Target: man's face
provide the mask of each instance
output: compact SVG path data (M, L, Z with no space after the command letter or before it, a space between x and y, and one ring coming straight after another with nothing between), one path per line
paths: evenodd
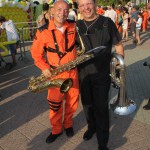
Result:
M82 14L85 20L89 21L93 19L93 18L96 14L96 7L95 3L91 0L78 0L78 4L80 5L78 5L80 13Z
M57 25L62 26L63 24L66 20L68 16L69 10L68 4L66 2L62 1L60 1L56 2L56 4L54 6L53 12L54 16L53 14L54 20L54 21L56 25L57 27Z

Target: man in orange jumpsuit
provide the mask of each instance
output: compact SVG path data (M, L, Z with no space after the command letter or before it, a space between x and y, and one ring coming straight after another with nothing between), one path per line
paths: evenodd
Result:
M63 126L68 137L72 137L74 133L73 128L73 120L72 118L77 108L79 100L79 93L78 76L77 69L71 69L73 70L63 72L54 77L52 77L51 69L57 68L57 67L69 62L70 61L75 59L76 55L75 39L76 35L75 25L74 23L70 23L66 20L68 16L69 10L68 4L64 1L58 1L54 3L54 17L50 21L48 28L43 29L40 33L37 38L36 37L31 48L31 53L34 60L35 65L41 70L43 74L46 78L55 79L59 78L63 79L72 78L73 82L73 84L69 91L66 93L60 93L60 89L58 88L49 88L48 91L48 95L47 97L50 108L50 121L52 126L52 130L50 134L46 139L46 143L51 143L55 141L57 137L61 135L63 131ZM43 51L44 46L47 50L46 54L47 58L48 59L45 59L44 54L44 49ZM65 106L63 106L64 99L66 100L65 102Z

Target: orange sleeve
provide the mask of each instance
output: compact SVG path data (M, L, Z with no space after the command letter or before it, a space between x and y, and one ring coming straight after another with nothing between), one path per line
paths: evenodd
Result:
M49 63L48 65L44 56L44 47L45 45L43 36L42 32L40 33L37 29L37 32L34 40L30 50L32 58L34 59L34 63L40 70L44 70L50 68Z

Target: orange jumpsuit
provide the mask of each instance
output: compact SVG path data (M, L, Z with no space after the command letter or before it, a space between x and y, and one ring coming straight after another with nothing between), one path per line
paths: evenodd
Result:
M145 31L147 30L148 23L148 19L149 15L147 11L144 11L142 14L143 18L142 25L142 30Z
M36 38L35 39L31 48L31 54L34 60L35 65L42 70L49 68L50 68L50 65L56 67L63 64L67 63L72 60L75 59L76 55L76 47L72 45L76 44L75 43L76 32L74 23L68 23L67 20L63 26L63 27L66 32L63 33L57 29L56 28L54 24L54 20L52 19L49 24L48 29L44 29L41 33L37 33L38 37ZM49 88L48 91L48 95L47 97L50 108L50 120L52 127L52 134L58 134L63 131L63 126L65 129L73 126L73 120L72 118L78 106L79 100L79 90L78 75L77 70L76 68L69 71L62 72L62 73L52 78L61 78L63 79L72 78L73 82L73 84L69 91L66 93L60 93L60 89L58 88ZM66 53L63 57L59 58L61 57L55 52L47 51L46 56L47 56L48 64L44 57L44 53L43 48L52 48L54 51L56 48L54 42L54 37L52 33L52 29L53 30L55 35L59 50L62 54ZM66 50L66 43L67 43L68 50L72 46L72 50L68 52ZM65 102L65 106L63 106L64 99L66 100ZM63 115L63 108L64 110L64 118ZM66 36L67 34L67 38L66 40Z

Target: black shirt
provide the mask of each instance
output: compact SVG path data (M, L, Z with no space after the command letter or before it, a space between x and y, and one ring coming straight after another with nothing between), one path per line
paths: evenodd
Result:
M78 21L77 24L82 40L87 51L91 50L93 48L100 46L106 46L107 48L101 53L93 59L83 63L84 64L79 65L78 69L79 71L79 75L83 74L81 75L85 76L91 74L99 73L101 74L105 74L109 75L109 70L110 66L111 56L112 45L118 44L121 40L121 38L116 26L113 21L109 18L102 16L97 16L99 17L95 20L87 22L82 20ZM80 42L78 38L77 39L78 44ZM88 29L88 31L87 32L87 27L90 26Z

